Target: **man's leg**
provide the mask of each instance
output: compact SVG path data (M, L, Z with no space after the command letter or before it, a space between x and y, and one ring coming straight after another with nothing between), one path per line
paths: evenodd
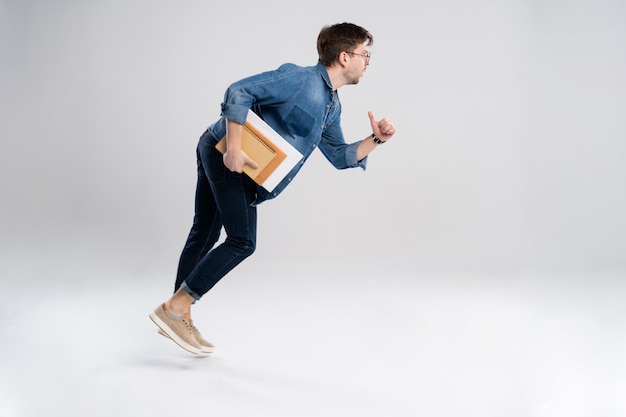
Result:
M199 148L202 162L206 173L219 214L220 219L226 233L225 241L205 254L181 284L182 288L190 294L196 300L206 293L223 277L242 261L253 253L256 247L257 217L257 209L253 204L256 198L256 184L246 175L232 172L224 166L222 154L217 151L212 145L201 143Z
M197 184L195 198L195 213L192 227L180 257L174 289L175 292L179 289L182 283L189 275L205 255L213 248L219 237L222 226L220 217L209 181L206 175L200 156L199 152L197 152Z
M185 349L193 353L212 351L212 345L204 340L192 323L190 313L191 305L214 286L219 280L242 261L254 252L256 246L257 210L252 204L256 198L256 184L245 175L231 172L224 166L222 156L211 144L201 142L199 149L199 177L196 198L196 216L190 237L181 257L176 285L177 289L172 297L156 309L150 316L163 333ZM219 236L220 224L224 226L227 236L225 242L211 250ZM190 265L195 265L189 274L185 274ZM210 193L206 186L207 180L210 187ZM208 345L203 347L198 341Z

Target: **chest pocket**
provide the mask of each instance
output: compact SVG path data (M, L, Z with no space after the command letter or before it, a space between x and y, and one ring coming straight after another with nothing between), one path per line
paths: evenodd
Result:
M314 127L315 119L304 110L296 105L292 109L289 113L286 119L286 124L289 128L290 132L298 136L307 137L310 133Z

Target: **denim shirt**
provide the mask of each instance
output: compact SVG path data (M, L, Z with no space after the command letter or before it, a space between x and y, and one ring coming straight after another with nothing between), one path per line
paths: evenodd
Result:
M333 89L326 69L319 61L315 66L303 67L292 64L284 64L276 69L245 78L230 85L225 94L221 109L221 118L208 128L216 142L226 134L226 118L243 125L246 121L247 113L250 109L258 115L279 134L303 154L303 158L271 192L257 185L257 199L253 205L257 205L279 195L290 183L314 150L318 147L325 157L338 169L359 167L366 169L367 158L357 161L357 149L359 142L346 144L340 123L341 105L337 92Z

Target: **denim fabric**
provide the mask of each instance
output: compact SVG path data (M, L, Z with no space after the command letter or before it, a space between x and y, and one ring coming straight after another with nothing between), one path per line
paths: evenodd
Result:
M232 172L225 167L222 154L213 146L209 133L205 132L200 139L197 150L197 184L195 202L195 212L193 224L180 258L175 286L175 290L181 287L197 300L208 291L225 275L247 257L253 253L256 246L257 210L253 203L257 197L255 183L245 175ZM226 240L215 248L222 226L226 233Z
M333 90L327 71L320 62L316 66L302 67L292 64L284 64L277 69L252 76L234 83L227 89L221 106L222 117L208 128L215 143L226 134L225 120L229 119L241 124L245 123L247 112L251 109L303 154L303 159L271 193L259 186L255 205L277 196L289 185L306 160L317 147L337 169L360 167L365 170L367 158L357 161L358 142L346 144L340 123L341 105L337 91Z

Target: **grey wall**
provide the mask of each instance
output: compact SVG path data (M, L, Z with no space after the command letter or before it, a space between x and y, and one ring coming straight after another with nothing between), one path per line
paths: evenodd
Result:
M522 268L624 268L626 261L626 3L617 1L397 1L372 4L319 1L310 6L284 0L268 2L147 1L34 1L0 0L0 115L1 246L5 265L44 262L53 267L63 258L113 269L163 267L173 269L191 222L195 181L195 142L206 126L217 118L224 89L230 82L288 61L307 66L316 63L315 40L321 26L348 20L369 28L376 38L370 67L359 85L341 88L345 136L357 140L369 134L367 111L393 119L398 129L395 138L370 157L368 171L337 172L317 154L290 188L279 199L261 205L258 256L271 259L387 257L415 257L427 265Z

